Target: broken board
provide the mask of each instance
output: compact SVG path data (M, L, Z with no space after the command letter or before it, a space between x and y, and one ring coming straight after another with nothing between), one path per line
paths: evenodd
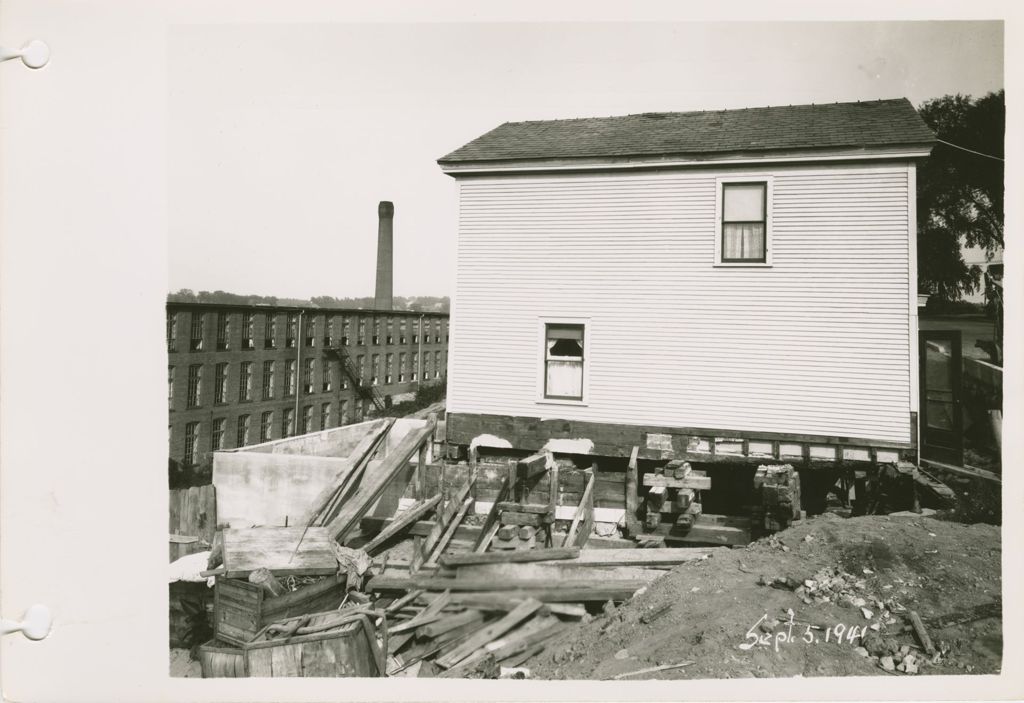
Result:
M338 564L326 527L310 527L303 538L304 526L290 527L258 527L246 529L223 529L223 545L225 576L229 578L245 578L258 568L266 568L277 575L329 575L337 572Z

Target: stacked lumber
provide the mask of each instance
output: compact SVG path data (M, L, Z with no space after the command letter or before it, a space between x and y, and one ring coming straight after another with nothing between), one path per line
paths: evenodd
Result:
M689 462L678 460L673 460L664 465L656 467L654 473L644 474L643 483L648 488L645 503L645 513L644 528L649 532L654 531L664 522L674 525L678 533L685 533L693 527L702 513L702 506L700 500L700 491L711 489L711 480L704 471L693 470Z
M762 534L769 534L785 529L801 518L800 479L799 475L792 465L787 464L775 466L762 465L757 468L754 478L755 503L752 510L752 530Z

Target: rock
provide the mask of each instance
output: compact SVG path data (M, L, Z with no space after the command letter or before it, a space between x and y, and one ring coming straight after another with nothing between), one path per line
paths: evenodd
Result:
M900 647L899 652L901 655L905 656L910 653L910 646L908 645L904 645Z
M851 599L851 603L854 607L861 608L865 606L868 602L863 598L859 597L855 597Z
M906 671L905 670L905 666L900 660L900 662L896 664L896 670L902 672Z
M890 656L885 656L880 658L880 663L883 669L887 671L894 671L896 667L893 658Z
M871 575L875 573L870 569L868 568L862 568L862 573L866 575Z
M869 620L873 617L874 613L870 609L862 607L861 611L865 619Z
M869 628L875 631L879 631L880 627L879 623L875 622L870 625Z
M817 583L812 579L807 579L803 581L803 585L806 589L810 589L812 590L816 587Z
M805 542L810 542L814 540L813 535L809 534L803 538L804 543Z
M862 646L854 648L854 652L860 656L864 657L868 657L869 653L867 649Z
M912 654L909 654L903 658L902 664L904 667L904 671L909 674L913 674L918 673L919 670L916 657Z
M629 654L628 649L619 649L614 655L615 660L624 660L629 658Z

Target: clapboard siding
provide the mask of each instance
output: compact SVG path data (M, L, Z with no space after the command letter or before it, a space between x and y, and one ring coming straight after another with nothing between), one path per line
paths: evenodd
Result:
M906 164L809 167L805 165L755 169L702 169L639 173L534 175L464 179L460 184L460 225L448 395L449 412L576 419L596 422L858 437L888 441L910 442L911 383L910 169ZM748 174L774 177L771 268L715 268L716 177ZM588 318L588 387L583 406L538 402L541 351L538 331L540 317Z

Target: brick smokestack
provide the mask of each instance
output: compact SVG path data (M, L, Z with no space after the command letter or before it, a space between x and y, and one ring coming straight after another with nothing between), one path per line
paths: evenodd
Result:
M378 228L377 263L376 276L375 304L374 308L380 310L393 310L393 227L394 207L392 202L386 201L380 201L378 208L379 223Z

